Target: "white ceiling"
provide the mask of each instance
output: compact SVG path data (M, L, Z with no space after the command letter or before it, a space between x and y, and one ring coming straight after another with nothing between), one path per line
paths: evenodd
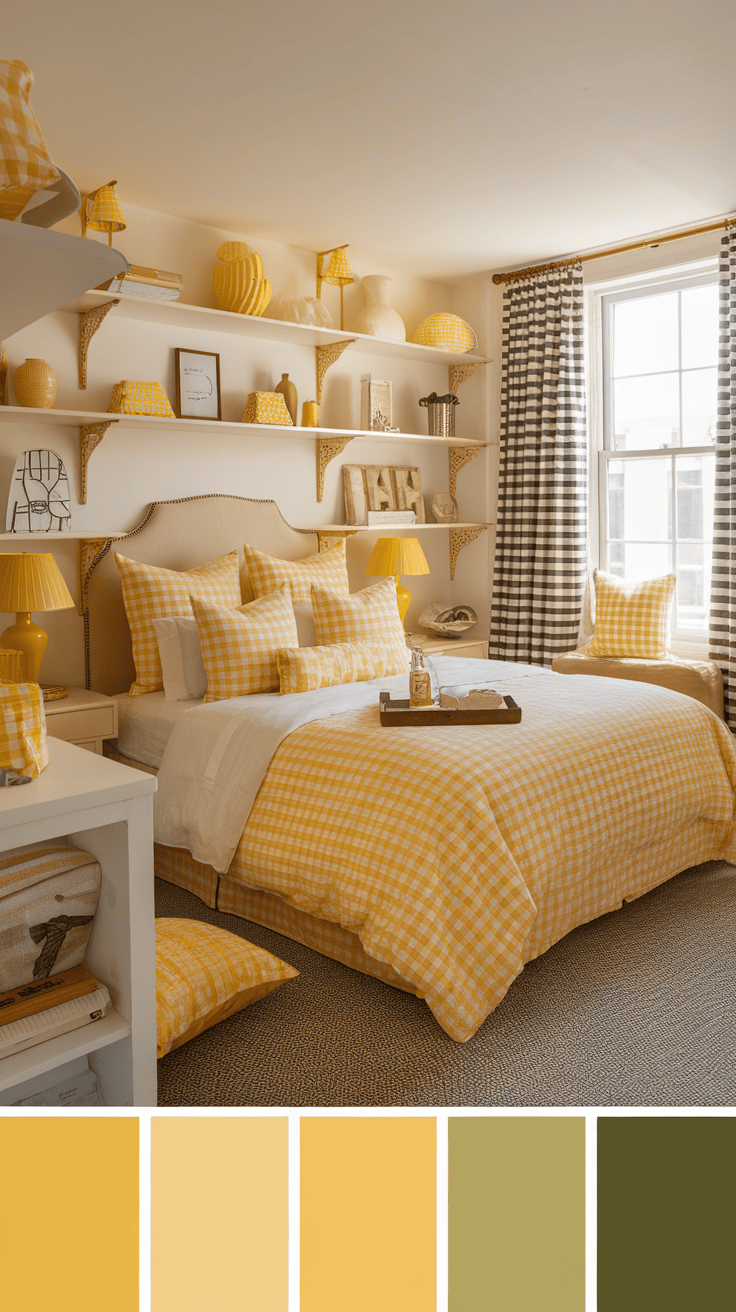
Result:
M33 103L52 155L84 191L115 176L121 197L135 204L260 238L316 250L349 241L353 257L435 278L521 265L706 220L736 209L735 87L736 2L720 0L621 0L615 5L589 0L316 0L133 0L121 6L93 0L3 0L1 57L23 59L35 72Z

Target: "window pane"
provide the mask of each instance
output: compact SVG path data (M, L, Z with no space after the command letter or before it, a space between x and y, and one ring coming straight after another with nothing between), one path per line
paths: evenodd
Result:
M662 458L622 461L608 460L608 540L624 540L627 544L638 543L668 542L671 536L671 458Z
M710 368L682 373L682 445L698 445L715 444L715 436L717 413L717 368Z
M681 294L682 336L682 355L681 368L688 369L711 365L717 359L718 337L718 284L684 289Z
M625 543L625 566L624 577L630 581L640 581L657 577L672 571L672 552L670 543Z
M623 380L614 382L613 415L614 449L619 450L649 449L679 445L679 390L677 372Z
M675 292L615 303L614 309L613 354L613 377L675 369L679 368L678 333L678 294Z

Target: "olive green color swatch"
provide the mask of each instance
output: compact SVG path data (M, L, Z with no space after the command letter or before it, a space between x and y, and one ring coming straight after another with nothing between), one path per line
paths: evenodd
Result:
M449 1312L585 1312L585 1122L583 1117L538 1116L528 1117L489 1116L449 1118Z
M701 1309L725 1312L736 1308L736 1197L736 1118L727 1116L600 1117L598 1121L598 1312L697 1312Z

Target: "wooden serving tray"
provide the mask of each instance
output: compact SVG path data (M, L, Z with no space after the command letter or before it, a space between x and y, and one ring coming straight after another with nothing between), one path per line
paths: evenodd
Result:
M381 691L379 700L381 724L385 726L421 726L520 723L522 716L521 709L512 697L504 696L505 706L486 710L460 710L435 706L412 709L409 700L392 700L389 692Z

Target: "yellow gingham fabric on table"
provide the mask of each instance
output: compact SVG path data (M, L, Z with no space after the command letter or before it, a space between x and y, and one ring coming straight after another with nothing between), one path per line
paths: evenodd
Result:
M276 654L281 694L295 694L333 686L389 677L404 672L406 659L402 654L400 667L391 652L378 642L333 644L313 647L281 648Z
M205 702L279 690L279 680L276 656L277 649L298 644L296 624L289 585L284 583L281 588L268 595L236 608L228 608L208 604L193 597L192 604L200 635L203 659L208 681Z
M245 544L244 555L255 597L267 595L285 582L290 583L294 605L311 602L311 583L344 596L350 595L346 563L345 538L325 551L297 561L282 560L272 557Z
M115 413L137 415L148 415L162 417L176 417L162 385L155 382L123 380L114 386L110 403L108 409L108 413Z
M596 614L594 636L582 650L592 656L635 657L661 660L667 656L669 643L669 620L676 581L674 573L643 582L629 583L597 569L594 574L595 582Z
M49 763L46 735L46 725L42 693L38 684L18 684L0 685L0 769L12 770L35 779Z
M134 697L163 689L163 677L153 620L173 616L192 616L191 595L225 606L237 606L241 600L238 553L234 551L188 571L179 572L138 562L115 553L115 559L121 575L123 598L131 636L136 679L130 689L130 695Z
M0 64L0 218L13 221L21 213L30 199L37 191L53 187L60 179L60 173L53 165L38 123L29 102L30 93L34 80L32 71L23 62L2 60Z
M346 597L312 585L312 604L317 645L327 645L335 643L371 641L381 643L386 654L394 661L397 673L410 668L410 657L398 609L395 580L388 578Z

